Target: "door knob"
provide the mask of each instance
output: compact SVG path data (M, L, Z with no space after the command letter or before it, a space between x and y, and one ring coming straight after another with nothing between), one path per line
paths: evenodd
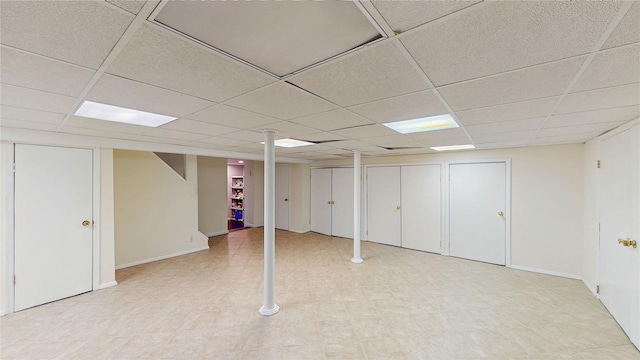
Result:
M90 221L89 220L85 220L81 223L83 224L81 225L85 227L90 225Z
M288 198L285 198L284 201L287 202L288 200Z
M399 210L402 208L398 205L397 207L396 205L396 209Z
M497 213L499 214L498 215L502 217L503 215L504 217L504 213L501 211Z
M334 203L335 205L335 201L331 201L332 206Z
M635 248L637 247L637 243L636 240L632 240L629 238L625 239L618 239L618 243L626 247L631 247Z
M327 205L328 203L330 206L331 202L332 201L327 201Z

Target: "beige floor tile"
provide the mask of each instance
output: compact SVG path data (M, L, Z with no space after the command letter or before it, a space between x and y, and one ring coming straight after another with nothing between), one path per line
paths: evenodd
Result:
M324 351L325 359L329 360L332 359L355 359L367 359L362 349L361 345L357 342L352 342L345 341L328 344L323 345Z
M406 354L398 340L394 338L388 338L375 341L365 341L361 342L362 347L368 360L371 359L389 359L387 360L396 359L396 360L403 359L408 359L408 355Z
M289 346L283 348L283 360L325 360L323 346L318 344L313 345Z

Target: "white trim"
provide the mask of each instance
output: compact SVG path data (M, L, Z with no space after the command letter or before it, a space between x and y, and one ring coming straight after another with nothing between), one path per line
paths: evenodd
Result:
M300 234L306 233L310 231L309 229L304 230L292 229L290 228L288 231Z
M222 231L218 231L206 233L203 235L207 237L207 238L216 236L228 234L229 232L228 230L224 230Z
M100 213L101 203L101 152L99 148L92 149L93 161L93 190L93 199L92 234L93 242L92 257L93 255L92 264L93 264L92 269L93 276L92 287L93 290L99 289L100 285L101 271L101 240L100 235L101 231L101 211Z
M616 128L597 137L598 141L598 144L604 140L616 135L629 129L637 125L640 125L640 118L636 118L636 119L630 121L624 124L623 124Z
M15 274L14 270L14 175L13 171L15 144L11 142L1 142L2 149L1 172L3 187L0 191L4 191L4 201L1 205L3 210L2 225L2 260L3 264L2 271L4 275L2 280L0 280L1 290L5 314L14 312L14 306L15 288L13 282L13 278Z
M445 217L446 227L446 235L444 245L447 250L446 255L450 255L450 225L449 200L450 196L449 189L450 166L453 164L467 164L490 163L505 163L505 222L505 266L510 268L511 262L511 158L496 158L494 159L453 160L445 161L445 167L444 171L446 172L445 181L446 186L445 199L445 203L444 207L446 207Z
M100 290L115 286L119 285L118 284L116 280L108 282L99 285L97 290Z
M508 267L512 268L510 269L520 270L537 273L548 275L556 276L566 278L578 280L583 280L582 276L577 275L559 272L548 270L541 269L529 267L516 265L512 265Z
M0 310L0 317L5 316L7 314L5 310Z
M585 285L591 292L596 298L599 298L599 294L597 294L597 291L596 286L591 285L587 280L583 278L582 280Z
M166 255L156 257L148 259L141 260L129 263L118 265L114 268L117 270L138 265L144 264L152 262L166 259L175 257L192 253L205 250L209 250L209 245L203 247L182 251Z

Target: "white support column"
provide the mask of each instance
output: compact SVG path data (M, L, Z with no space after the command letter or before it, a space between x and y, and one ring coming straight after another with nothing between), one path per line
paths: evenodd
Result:
M363 261L361 254L361 231L360 227L361 221L361 185L362 187L361 178L361 151L355 148L354 153L354 223L354 257L350 260L354 263L362 263Z
M276 314L280 309L275 303L275 296L274 292L275 284L274 276L275 268L275 170L275 130L267 129L263 130L265 142L264 151L264 304L259 311L261 315L268 316Z

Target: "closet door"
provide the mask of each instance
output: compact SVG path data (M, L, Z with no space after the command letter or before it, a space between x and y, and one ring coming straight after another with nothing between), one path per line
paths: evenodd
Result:
M275 169L275 228L285 230L289 230L289 164L276 164Z
M402 247L441 254L441 165L416 165L414 166L401 166L401 173L402 242Z
M354 213L353 182L353 168L334 168L332 171L332 195L331 234L334 236L353 238Z
M398 246L401 246L401 207L400 184L400 166L390 166L388 167L371 167L367 169L367 224L368 240L379 243Z
M310 230L316 232L327 235L331 235L331 179L332 169L311 169L311 179L310 184L311 188L310 205Z

